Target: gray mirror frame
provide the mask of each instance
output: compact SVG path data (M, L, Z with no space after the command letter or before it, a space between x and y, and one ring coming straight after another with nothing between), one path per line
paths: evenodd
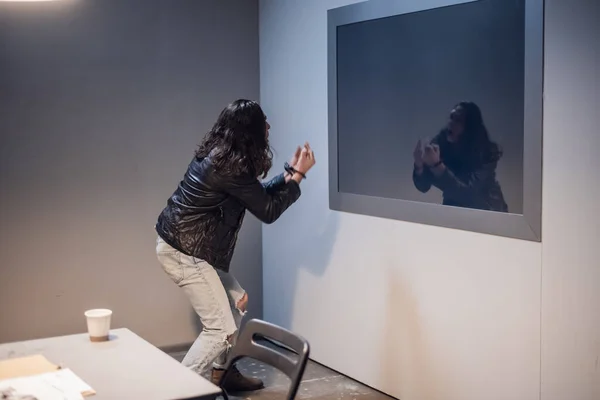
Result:
M544 0L525 0L525 82L523 215L508 214L395 199L375 197L339 192L338 177L337 74L337 30L338 26L453 5L473 2L482 0L435 0L405 1L371 0L328 11L328 108L329 130L329 203L332 210L385 218L525 240L541 242L542 180L543 51Z

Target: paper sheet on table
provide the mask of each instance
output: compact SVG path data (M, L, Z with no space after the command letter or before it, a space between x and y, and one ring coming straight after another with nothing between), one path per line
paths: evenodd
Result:
M0 380L35 375L56 371L59 367L51 363L43 355L34 355L32 356L10 359L0 361Z
M62 369L57 371L48 373L5 380L0 381L0 395L4 391L10 393L11 390L18 394L14 399L19 399L23 396L28 395L33 397L31 398L24 397L24 399L30 400L83 400L83 395L91 395L96 394L94 390L77 376L69 369Z

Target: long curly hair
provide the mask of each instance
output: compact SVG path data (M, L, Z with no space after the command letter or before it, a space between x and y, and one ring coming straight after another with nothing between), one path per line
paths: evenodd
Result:
M474 102L463 101L457 104L454 109L461 108L464 112L464 132L460 140L465 144L471 163L480 163L497 162L502 157L503 152L500 146L490 138L490 135L484 121L480 107ZM445 126L440 133L445 135L449 128Z
M249 174L255 177L266 176L272 165L273 155L268 141L266 116L257 102L249 100L241 99L233 102L222 111L213 127L206 135L200 144L196 152L196 157L201 158L209 157L219 172L226 176L236 176Z

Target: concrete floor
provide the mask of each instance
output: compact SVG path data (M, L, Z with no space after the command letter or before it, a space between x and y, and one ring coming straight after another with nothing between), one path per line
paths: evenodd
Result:
M296 399L327 400L388 400L392 398L375 391L340 374L313 362L309 362L305 371L302 383ZM238 397L231 396L231 400L283 400L289 388L289 381L287 377L278 371L264 364L250 360L243 360L237 365L241 372L246 375L258 377L264 381L266 388L258 392ZM181 360L185 353L172 354L176 359Z

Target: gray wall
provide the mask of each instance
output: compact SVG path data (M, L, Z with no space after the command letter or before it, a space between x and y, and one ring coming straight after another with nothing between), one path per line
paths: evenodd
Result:
M67 0L51 2L25 3L0 2L0 342L85 331L83 311L96 306L114 309L114 325L128 327L160 346L191 342L198 332L197 319L179 289L162 272L155 257L155 219L183 175L195 147L225 105L237 97L257 98L259 94L258 33L258 1L248 0ZM262 315L261 225L250 216L243 229L232 269L250 293L252 316Z
M285 149L307 138L316 152L318 163L304 184L302 199L277 223L263 229L265 318L303 334L311 343L314 359L404 400L596 400L600 399L600 269L599 265L600 187L598 183L600 136L597 131L600 124L600 2L596 0L546 0L543 201L543 244L333 211L328 209L327 138L327 10L357 1L351 0L260 0L261 100L273 123L283 135L271 135L274 146ZM393 0L432 4L435 0Z

